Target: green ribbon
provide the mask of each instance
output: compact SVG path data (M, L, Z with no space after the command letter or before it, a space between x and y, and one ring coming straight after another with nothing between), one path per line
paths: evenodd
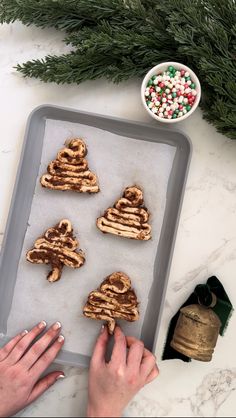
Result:
M196 286L194 291L181 307L171 320L169 327L166 341L162 357L163 360L174 359L180 359L186 362L192 361L190 358L180 353L173 349L170 345L174 332L180 313L180 309L186 306L193 304L200 304L205 306L209 308L213 300L212 293L217 297L217 301L215 306L211 308L218 316L221 322L220 335L223 336L225 330L226 330L228 323L233 311L233 307L229 298L223 286L216 276L213 276L208 279L206 284L200 284Z

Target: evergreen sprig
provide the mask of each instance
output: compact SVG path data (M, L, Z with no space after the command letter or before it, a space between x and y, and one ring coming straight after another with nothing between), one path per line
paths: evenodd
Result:
M53 27L66 33L64 42L74 47L70 53L59 56L50 55L41 60L29 61L16 67L24 76L36 77L46 82L67 83L79 83L86 80L102 77L117 82L133 77L141 77L153 66L162 61L175 60L187 64L197 73L203 88L203 97L201 103L205 118L221 132L231 138L236 140L236 5L235 0L153 0L0 0L0 22L9 23L19 19L26 25L35 25L42 28Z

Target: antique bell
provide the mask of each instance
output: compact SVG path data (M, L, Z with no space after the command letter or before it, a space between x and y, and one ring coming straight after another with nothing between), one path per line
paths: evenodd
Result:
M221 325L221 321L214 311L210 308L213 307L216 302L216 298L214 294L212 294L214 301L209 308L202 305L194 304L181 308L179 317L177 322L172 341L171 340L170 346L177 351L190 358L206 362L211 361L214 350L220 330Z

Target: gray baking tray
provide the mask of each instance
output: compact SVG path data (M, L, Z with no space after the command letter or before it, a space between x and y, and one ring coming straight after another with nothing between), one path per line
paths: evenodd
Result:
M9 339L7 332L7 322L11 309L17 275L18 266L31 209L31 206L40 164L46 120L51 119L72 122L95 127L120 135L132 138L171 145L176 148L175 156L168 184L165 213L155 262L153 280L141 334L141 337L147 348L154 352L156 346L167 285L168 277L180 212L191 155L191 143L188 137L180 131L164 129L147 124L65 108L49 105L45 105L37 108L31 113L28 119L24 141L9 213L0 258L0 346L4 345ZM62 364L80 366L88 366L90 358L87 356L63 350L55 361Z

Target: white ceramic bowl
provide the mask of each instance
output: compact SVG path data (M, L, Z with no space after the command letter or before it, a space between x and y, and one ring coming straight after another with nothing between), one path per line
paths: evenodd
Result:
M165 123L174 123L182 121L190 116L196 109L198 107L201 95L201 86L199 80L194 72L188 67L180 63L176 62L164 62L153 67L146 75L143 80L141 87L141 99L144 107L151 117L160 122ZM197 92L196 99L190 111L184 115L178 118L174 119L169 119L161 118L152 112L147 105L145 99L145 90L147 85L150 78L155 75L163 72L167 70L168 66L172 66L179 70L183 69L189 72L191 78L195 84L195 88Z

